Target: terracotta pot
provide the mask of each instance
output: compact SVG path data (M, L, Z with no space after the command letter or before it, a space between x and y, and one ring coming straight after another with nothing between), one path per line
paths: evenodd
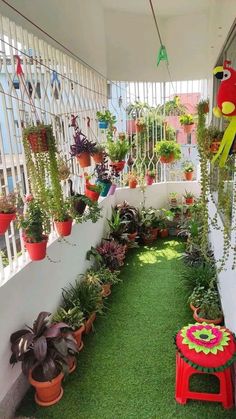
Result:
M25 237L24 240L24 244L29 254L30 259L33 261L38 261L43 260L46 256L46 252L48 237L44 237L46 238L42 241L37 243L29 243Z
M166 164L174 162L175 158L174 154L172 154L168 157L162 156L160 158L160 162Z
M218 152L221 142L216 140L213 140L210 146L210 152L214 154L216 154Z
M116 162L111 162L110 164L117 173L121 172L124 168L125 164L125 161L120 161Z
M83 153L76 155L77 162L78 162L81 167L82 168L83 168L91 166L91 157L89 153L87 152L83 152Z
M8 229L10 225L11 221L15 220L16 218L16 214L14 213L10 213L6 214L4 213L0 213L0 235L6 234L5 233Z
M187 181L191 181L193 178L193 172L184 172L185 178Z
M90 190L88 186L85 186L85 195L90 199L95 202L96 201L98 201L100 194L100 192L97 192Z
M165 238L168 237L169 233L167 228L163 229L160 229L160 236L161 238Z
M153 184L154 180L154 178L150 176L147 175L145 176L146 180L146 184L149 186L151 186Z
M134 241L137 236L138 232L137 234L137 230L136 232L128 234L128 238L130 241Z
M93 324L96 318L96 312L92 313L90 317L86 320L85 325L85 333L88 334L89 334L93 326Z
M157 238L159 231L159 229L157 228L152 228L151 231L152 240L155 241Z
M75 356L69 355L68 354L67 361L69 370L69 374L70 374L75 371L77 364L77 362Z
M186 125L183 126L184 131L186 134L190 134L192 132L194 125L194 123Z
M185 198L186 204L188 205L192 205L194 202L194 198L192 197L190 198Z
M193 312L197 309L192 303L190 303L190 307Z
M39 133L30 133L27 138L30 144L31 150L35 153L43 152L47 152L49 148L48 147L47 134L46 129L43 128Z
M32 376L32 372L30 372L29 376L29 380L30 384L34 387L36 391L35 396L35 400L38 405L43 406L50 406L55 404L62 398L63 394L63 390L61 384L64 375L62 372L56 377L50 381L42 382L35 380Z
M114 195L115 191L116 191L117 185L115 184L111 184L109 191L108 196Z
M153 243L153 238L151 233L149 234L142 234L142 239L144 243L148 245L149 244Z
M131 180L129 182L129 188L133 189L137 187L137 180L135 179Z
M198 314L200 310L200 308L196 308L193 314L193 317L197 322L201 323L206 322L204 323L212 324L210 323L217 325L221 324L223 320L223 316L220 318L212 320L207 319L199 317Z
M58 221L54 221L55 227L58 235L63 237L65 236L69 236L71 234L72 226L72 219L68 219L70 220L60 222Z
M103 284L102 287L102 297L108 297L111 293L111 284L109 283L105 284Z
M82 338L82 336L85 330L85 326L83 324L80 328L73 332L73 336L75 339L77 343L78 349L80 352L83 349L84 345Z
M103 153L101 152L99 152L94 154L93 153L92 157L95 163L98 164L102 163L103 159Z

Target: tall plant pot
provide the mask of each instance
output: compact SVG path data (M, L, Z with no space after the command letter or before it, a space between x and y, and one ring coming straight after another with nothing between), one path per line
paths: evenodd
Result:
M185 178L187 181L192 181L193 177L193 172L184 172Z
M49 149L48 145L47 134L46 129L43 128L39 131L41 132L29 133L27 137L29 144L30 142L30 147L32 151L32 152L36 153L43 152L47 152Z
M34 387L36 391L35 396L35 400L38 405L46 407L49 406L56 404L62 397L63 395L63 389L61 385L64 375L62 372L56 377L50 381L43 382L35 380L32 376L32 370L29 375L29 380L30 384Z
M89 334L92 329L94 321L95 321L96 317L96 312L94 312L94 314L93 312L87 320L86 319L85 326L85 333L88 334Z
M11 221L15 220L17 214L13 213L4 214L6 213L0 213L0 235L1 235L5 234L8 229L10 225Z
M174 162L175 158L174 154L170 154L168 157L164 156L160 156L160 162L166 164L168 164Z
M78 348L79 352L80 351L83 349L84 345L82 338L82 336L85 330L85 326L83 324L80 328L73 332L73 337L75 338Z
M79 164L81 168L83 168L91 166L91 157L89 153L88 152L85 152L81 153L77 155L76 156L77 161Z
M59 222L60 221L56 221L54 222L56 230L58 235L63 237L64 236L69 236L71 234L72 226L72 219L68 219L70 220Z
M46 252L48 237L44 237L46 238L42 241L37 243L33 243L27 242L27 239L24 239L24 244L28 252L29 256L32 261L38 261L43 260L46 256Z
M115 191L116 191L117 185L115 184L111 184L108 195L110 196L114 195Z
M223 320L223 316L217 319L207 319L200 317L199 318L200 306L198 309L197 307L193 314L193 318L197 321L196 322L202 323L206 322L204 323L212 324L210 323L217 325L221 324Z
M89 189L89 188L86 184L85 189L85 195L90 199L95 202L98 201L100 194L100 192L97 192Z
M192 132L194 125L195 124L188 124L183 126L184 131L186 134L190 134Z
M125 161L123 160L124 161L111 162L110 164L114 170L118 173L122 171L124 169L125 165Z

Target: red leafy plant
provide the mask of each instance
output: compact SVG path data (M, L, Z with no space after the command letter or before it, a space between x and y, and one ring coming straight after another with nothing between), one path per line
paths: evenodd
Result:
M50 324L50 317L51 313L45 312L40 312L37 318L34 322L32 328L28 326L26 329L22 329L17 331L10 336L11 349L12 353L10 360L10 364L14 364L21 361L22 369L23 373L28 377L31 370L33 378L40 382L50 381L58 375L61 371L66 372L68 371L68 363L67 359L68 355L73 355L78 351L76 342L69 331L70 327L64 322ZM66 334L61 332L67 330Z
M112 271L120 270L119 269L120 267L124 265L126 246L120 244L114 240L108 241L109 240L104 240L101 244L101 245L96 248L97 251L102 258L104 265Z

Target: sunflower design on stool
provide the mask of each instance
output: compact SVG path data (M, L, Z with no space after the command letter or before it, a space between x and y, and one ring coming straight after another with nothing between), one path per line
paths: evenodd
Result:
M235 337L227 328L205 323L195 323L184 327L178 332L175 338L175 342L177 350L176 365L176 399L180 404L185 404L188 399L208 400L222 402L225 408L229 408L233 406L232 385L230 367L236 359L236 350ZM192 375L198 373L209 373L217 376L220 382L220 391L218 394L212 393L202 393L194 392L189 390L189 380Z

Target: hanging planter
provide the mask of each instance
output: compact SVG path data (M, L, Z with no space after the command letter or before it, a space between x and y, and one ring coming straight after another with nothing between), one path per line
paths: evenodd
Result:
M162 141L158 141L155 150L157 154L160 159L161 163L165 163L166 164L174 162L175 160L179 160L181 156L181 152L180 145L174 141L160 140Z
M24 243L25 247L28 252L29 256L32 261L38 261L43 260L46 256L46 250L47 246L48 238L46 235L45 238L43 241L39 242L28 242L26 237L25 239L24 237Z
M83 168L91 166L91 157L89 153L87 152L83 152L83 153L76 155L77 162L78 162L81 167L82 168Z
M103 152L99 152L95 153L92 155L93 159L96 164L99 164L103 162Z
M96 143L90 142L87 138L78 127L77 125L76 127L74 127L75 132L74 137L74 144L70 146L71 151L71 155L72 157L76 157L77 161L81 167L82 168L88 167L91 166L91 155L94 154Z
M190 134L192 131L194 126L194 122L193 115L191 114L184 114L180 116L179 119L180 124L183 126L184 131L186 134Z
M164 156L160 156L160 162L166 164L167 164L171 163L175 161L175 157L174 154L170 154L168 157Z
M108 110L104 110L102 111L98 111L96 115L98 119L98 125L100 129L108 129L108 128L112 129L112 128L116 122L116 117Z
M129 180L129 187L130 189L134 189L136 188L138 183L136 177L135 177L131 175L130 179Z
M90 199L95 202L98 201L100 195L101 189L102 188L98 185L94 185L87 183L86 182L85 189L85 195Z
M16 214L14 213L0 213L0 235L1 235L5 234L9 227L11 222L12 221L16 219Z
M183 128L185 134L189 134L193 131L194 125L194 123L186 125L184 125Z
M146 184L149 186L151 186L153 183L155 179L156 173L154 170L148 170L146 173L145 177L146 181Z
M3 235L8 229L10 225L11 221L15 220L16 218L16 207L15 209L16 203L16 196L14 193L10 193L7 195L1 195L0 193L0 235Z
M71 233L72 228L72 224L73 220L71 219L64 221L54 221L55 227L58 235L63 237L65 236L69 236Z
M97 180L97 184L101 186L101 189L100 196L105 197L107 196L111 186L111 182L110 181L102 180Z
M193 172L184 172L185 179L188 181L192 181L193 177Z
M116 162L111 162L110 164L114 170L118 173L122 171L124 169L125 165L125 161L118 161Z
M49 150L48 134L52 135L49 132L49 130L52 130L51 126L46 126L42 124L35 127L33 126L28 128L24 130L24 138L29 142L31 150L34 153L48 152Z
M96 312L95 312L91 314L89 318L85 321L85 333L88 334L89 334L92 329L94 321L95 321L96 317Z

